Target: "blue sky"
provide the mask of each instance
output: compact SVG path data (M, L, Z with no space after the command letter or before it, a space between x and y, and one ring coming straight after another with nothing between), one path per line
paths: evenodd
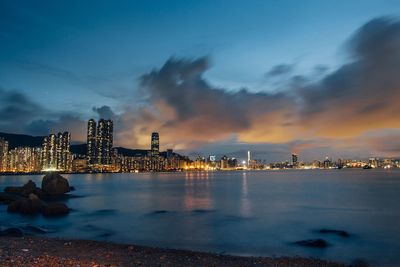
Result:
M169 58L190 59L207 57L210 65L202 76L213 86L233 93L245 87L250 92L276 92L282 89L275 81L268 78L265 74L276 65L285 64L292 66L291 76L320 78L315 75L316 66L321 67L331 73L350 60L345 45L357 29L374 18L385 16L399 16L400 4L397 0L388 0L282 1L115 1L14 1L2 0L0 7L0 89L19 91L48 111L49 120L68 113L85 120L95 115L93 107L109 106L116 115L146 105L145 95L140 88L139 77L162 67Z

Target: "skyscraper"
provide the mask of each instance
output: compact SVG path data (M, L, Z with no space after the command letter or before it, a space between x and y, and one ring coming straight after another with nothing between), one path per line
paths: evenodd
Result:
M70 141L71 137L69 132L65 132L63 133L58 133L57 140L57 169L68 171L66 170L71 170L72 165L72 159L70 153Z
M0 138L0 172L4 172L7 171L7 167L8 149L8 143L4 138Z
M70 171L72 166L72 159L70 151L70 141L71 137L69 132L60 133L56 134L51 134L45 137L43 141L42 150L42 169L53 169L65 171Z
M298 167L298 155L296 154L292 154L292 163L293 167Z
M151 136L151 156L154 157L158 157L159 155L159 134L157 132L153 132Z
M96 150L97 164L106 165L111 165L112 161L112 157L113 135L113 124L112 120L108 120L100 119L97 126L97 137Z
M96 122L94 119L90 119L88 122L87 135L87 156L88 164L95 164L96 162Z
M56 169L57 165L56 159L57 151L57 142L55 134L49 134L51 135L45 137L43 141L42 150L42 161L43 161L42 165L43 169Z

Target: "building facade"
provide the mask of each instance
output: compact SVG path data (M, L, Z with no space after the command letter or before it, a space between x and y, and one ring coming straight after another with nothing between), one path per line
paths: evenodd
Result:
M96 129L96 122L94 119L90 119L88 122L87 135L87 160L89 165L95 164L97 160L96 155Z
M42 170L50 170L71 171L72 167L72 155L70 151L70 143L71 137L69 132L62 133L58 133L58 135L52 134L44 138L42 148Z
M0 172L5 172L7 171L8 153L8 140L7 142L4 138L0 138Z
M96 153L97 161L96 163L100 165L111 165L112 163L112 158L113 136L113 124L112 120L108 120L100 119L97 126L97 134L96 141L97 139L96 148Z

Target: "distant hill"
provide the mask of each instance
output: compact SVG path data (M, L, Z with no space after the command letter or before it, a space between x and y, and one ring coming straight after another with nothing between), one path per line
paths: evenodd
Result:
M8 141L9 145L9 149L13 149L17 147L41 147L43 142L44 136L33 136L21 134L16 134L6 133L0 132L0 137L1 137Z
M9 142L9 150L13 149L17 147L41 147L43 142L44 136L33 136L29 135L17 134L6 133L0 132L0 137L2 137ZM118 153L124 156L131 156L129 157L138 156L144 156L148 155L149 150L137 149L130 149L122 147L116 147ZM87 151L87 144L86 143L82 144L77 144L71 145L70 149L73 154L86 155ZM166 152L160 152L161 155L165 156Z

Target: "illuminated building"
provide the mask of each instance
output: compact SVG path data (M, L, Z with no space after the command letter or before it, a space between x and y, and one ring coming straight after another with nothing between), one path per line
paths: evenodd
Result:
M80 157L82 158L77 158L73 159L72 164L72 171L76 173L83 173L88 171L88 166L86 158Z
M51 135L45 137L43 141L42 150L42 168L46 170L49 169L56 169L57 165L56 157L57 153L57 140L56 135L52 134L49 134Z
M8 152L8 143L4 138L0 138L0 172L4 172L7 171Z
M250 164L251 158L250 151L248 151L247 154L247 167L250 168Z
M151 135L151 147L150 151L151 163L151 170L154 171L158 171L162 169L162 166L160 166L159 147L160 143L159 139L159 135L157 132L153 132Z
M292 164L294 168L298 167L298 155L296 154L292 154Z
M158 157L159 155L159 147L160 143L159 138L159 134L157 132L153 132L151 136L151 156L154 157Z
M71 171L72 167L72 156L70 152L70 142L71 138L69 132L62 133L58 133L58 135L52 134L44 138L42 148L42 170L50 170Z
M87 156L88 164L95 164L96 162L96 122L94 119L90 119L88 122L87 135Z
M9 157L7 169L11 172L23 172L27 173L34 172L40 172L42 168L42 153L41 148L22 147L18 147L13 149L9 152Z
M113 134L113 124L112 120L108 120L100 119L97 126L97 134L96 141L97 139L96 148L96 153L97 161L96 163L100 165L111 165L112 161Z
M57 153L56 157L57 161L57 168L58 170L71 171L72 167L72 157L70 151L70 143L71 137L69 132L65 132L63 133L58 133L57 142Z

